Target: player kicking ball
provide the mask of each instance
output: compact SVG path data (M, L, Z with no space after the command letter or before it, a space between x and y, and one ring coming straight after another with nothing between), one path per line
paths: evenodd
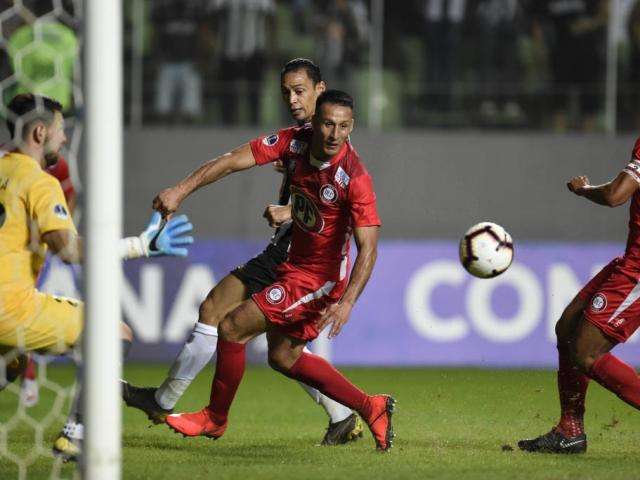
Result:
M83 326L83 303L76 300L43 293L37 290L36 281L48 249L66 263L80 263L82 259L82 240L78 235L60 184L54 177L44 171L45 166L55 163L58 153L66 141L61 104L48 98L31 94L20 94L13 98L7 107L9 114L7 125L16 148L0 157L0 306L0 354L5 373L0 380L0 389L16 379L25 367L28 352L55 354L69 353L78 343ZM138 237L121 239L120 250L123 259L162 255L187 256L186 246L194 241L188 234L193 228L185 215L163 222L158 212L154 214L148 228ZM54 452L67 459L73 459L80 453L83 431L79 389L76 389L76 397L63 431L54 444ZM124 324L120 324L125 353L132 340L131 330Z
M640 410L640 378L632 367L609 352L618 344L626 341L640 326L640 196L640 138L635 143L630 162L614 180L603 185L593 186L585 176L574 177L567 185L570 191L600 205L613 207L622 205L631 199L628 241L624 255L614 259L589 281L566 308L556 326L557 346L559 354L559 364L557 376L561 413L559 422L551 431L534 439L518 441L518 447L524 451L551 453L585 453L587 448L587 439L584 429L585 398L590 378L594 380L633 407Z
M254 294L225 316L218 328L217 361L209 405L197 412L169 415L166 421L170 428L186 436L222 437L227 427L229 411L245 369L245 344L262 333L267 333L269 366L285 375L315 388L327 396L356 411L369 426L379 451L391 449L393 439L392 416L395 400L387 395L368 395L350 382L323 358L304 351L306 343L316 338L323 327L330 326L329 339L337 336L348 320L353 306L367 283L376 260L378 232L380 224L372 181L348 139L354 125L352 97L343 92L328 89L318 97L311 125L283 129L276 134L256 139L203 165L175 186L161 192L154 201L154 207L165 215L175 212L185 198L199 188L219 180L229 174L279 160L290 173L293 224L291 244L286 261L278 267L275 282ZM351 276L348 275L350 237L355 236L357 255Z
M124 383L123 396L128 406L140 409L156 424L164 422L195 377L209 362L215 353L218 332L217 327L224 317L244 301L273 283L276 278L276 270L286 259L291 240L291 223L286 223L278 228L270 243L263 252L226 276L213 288L201 305L199 318L192 333L170 368L168 376L158 388L142 388ZM293 119L301 126L311 121L318 96L326 89L319 67L309 59L294 59L286 64L281 73L281 90L283 99ZM362 422L351 409L322 394L316 389L300 383L302 387L316 403L323 407L329 418L329 425L322 440L321 445L335 445L348 443L362 436ZM277 205L270 205L264 213L272 226L277 226L291 219L289 173L278 161L278 169L284 175Z

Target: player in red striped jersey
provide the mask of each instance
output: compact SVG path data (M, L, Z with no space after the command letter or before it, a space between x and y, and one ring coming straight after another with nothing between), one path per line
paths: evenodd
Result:
M570 191L600 205L614 207L622 205L631 199L628 239L624 255L614 259L606 266L583 288L566 308L556 326L557 346L559 354L558 385L561 413L559 422L550 432L533 439L517 442L521 450L549 453L584 453L587 448L587 439L584 429L585 398L590 378L594 380L636 409L640 409L640 378L632 367L609 352L618 344L624 342L640 327L640 137L636 142L629 162L616 178L604 185L591 185L587 176L574 177L567 184Z
M231 173L281 159L291 175L292 213L293 218L291 246L286 261L278 267L275 282L253 295L224 317L218 328L218 356L209 405L196 413L168 415L166 422L173 430L188 436L221 437L226 429L229 410L244 373L246 343L260 334L267 333L269 365L285 375L314 387L324 394L359 413L372 432L378 449L384 451L391 448L393 436L391 417L395 400L387 395L368 395L350 382L321 357L303 351L307 342L313 340L325 326L330 325L329 339L337 336L350 317L351 309L367 283L376 260L378 231L380 222L371 178L348 140L354 124L352 98L344 92L329 90L319 95L311 125L286 129L272 135L259 138L205 164L175 186L162 191L154 201L154 208L166 215L173 213L190 193ZM358 251L352 274L348 275L349 241L353 233Z
M287 223L277 228L268 246L258 255L225 276L209 293L200 306L198 322L170 369L167 377L158 388L150 387L140 387L124 382L123 397L127 405L141 410L155 423L163 423L194 378L210 361L216 350L217 328L224 316L253 294L261 291L275 281L277 267L286 260L291 240L291 224ZM281 71L281 94L292 118L300 126L309 123L315 111L316 100L326 87L319 67L309 59L296 58L288 62ZM299 383L312 399L323 408L329 418L329 424L321 441L321 445L338 445L357 440L362 434L362 422L352 410L322 394L315 388ZM283 175L282 182L277 205L270 205L264 214L272 227L291 219L290 201L290 174L280 161L276 161L277 168Z

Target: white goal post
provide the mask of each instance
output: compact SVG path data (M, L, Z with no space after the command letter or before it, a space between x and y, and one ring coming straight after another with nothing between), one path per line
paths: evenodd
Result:
M83 351L85 368L84 373L85 437L83 467L83 478L94 480L117 480L121 478L121 405L119 380L122 371L119 326L121 315L120 303L121 265L117 245L121 237L122 213L122 144L123 126L122 103L122 2L111 0L86 0L85 5L85 37L84 62L85 70L86 140L85 155L87 171L86 196L86 255L85 259L86 283L86 315Z

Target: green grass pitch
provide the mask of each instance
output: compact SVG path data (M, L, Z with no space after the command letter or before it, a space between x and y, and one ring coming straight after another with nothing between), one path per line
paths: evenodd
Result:
M142 413L124 407L123 467L125 479L302 479L444 479L623 479L640 478L639 444L640 440L640 414L594 383L588 393L587 416L589 450L586 455L566 457L522 453L515 449L516 439L544 432L554 424L558 410L555 387L555 372L548 371L452 369L345 369L345 374L369 392L392 393L399 402L394 424L397 435L393 450L386 454L376 453L369 432L355 444L339 447L316 447L326 428L326 416L295 383L266 368L253 367L248 369L231 412L229 429L221 440L184 439L163 426L151 427ZM212 372L208 368L192 386L178 406L178 411L193 410L206 404ZM167 371L164 365L133 365L126 368L126 377L135 384L156 385ZM10 431L8 442L9 450L23 456L33 443L34 433L26 426ZM40 457L28 468L28 479L50 478L51 460ZM0 421L5 423L16 410L16 396L3 391L0 395ZM0 480L16 478L18 471L5 459L0 459ZM68 383L72 374L70 367L55 366L51 368L51 376ZM48 448L61 424L56 420L45 432L44 442ZM33 412L34 418L42 417L51 395L46 395ZM67 465L60 470L62 478L72 478L74 467Z

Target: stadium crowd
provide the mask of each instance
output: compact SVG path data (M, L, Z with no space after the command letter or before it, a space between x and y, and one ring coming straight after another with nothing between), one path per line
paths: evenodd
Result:
M400 2L384 1L383 40L384 122L391 126L495 127L593 131L603 129L609 0L409 0ZM330 84L354 92L362 115L367 115L371 71L372 41L380 33L372 23L371 0L138 0L126 3L126 94L136 95L130 70L137 61L140 70L142 117L144 124L200 124L236 125L277 124L287 117L270 95L261 95L277 86L278 66L291 57L312 57L320 64ZM74 1L1 0L3 45L0 73L5 80L15 73L15 82L4 83L4 97L50 78L55 61L41 53L24 59L17 53L31 40L36 19L50 23L48 37L35 40L45 44L53 36L52 52L76 51ZM640 126L639 99L634 87L640 79L640 0L621 0L618 17L618 127L630 130ZM65 56L64 78L53 85L64 107L70 106L74 63ZM144 40L137 52L133 47L141 32ZM145 8L135 8L140 1Z

